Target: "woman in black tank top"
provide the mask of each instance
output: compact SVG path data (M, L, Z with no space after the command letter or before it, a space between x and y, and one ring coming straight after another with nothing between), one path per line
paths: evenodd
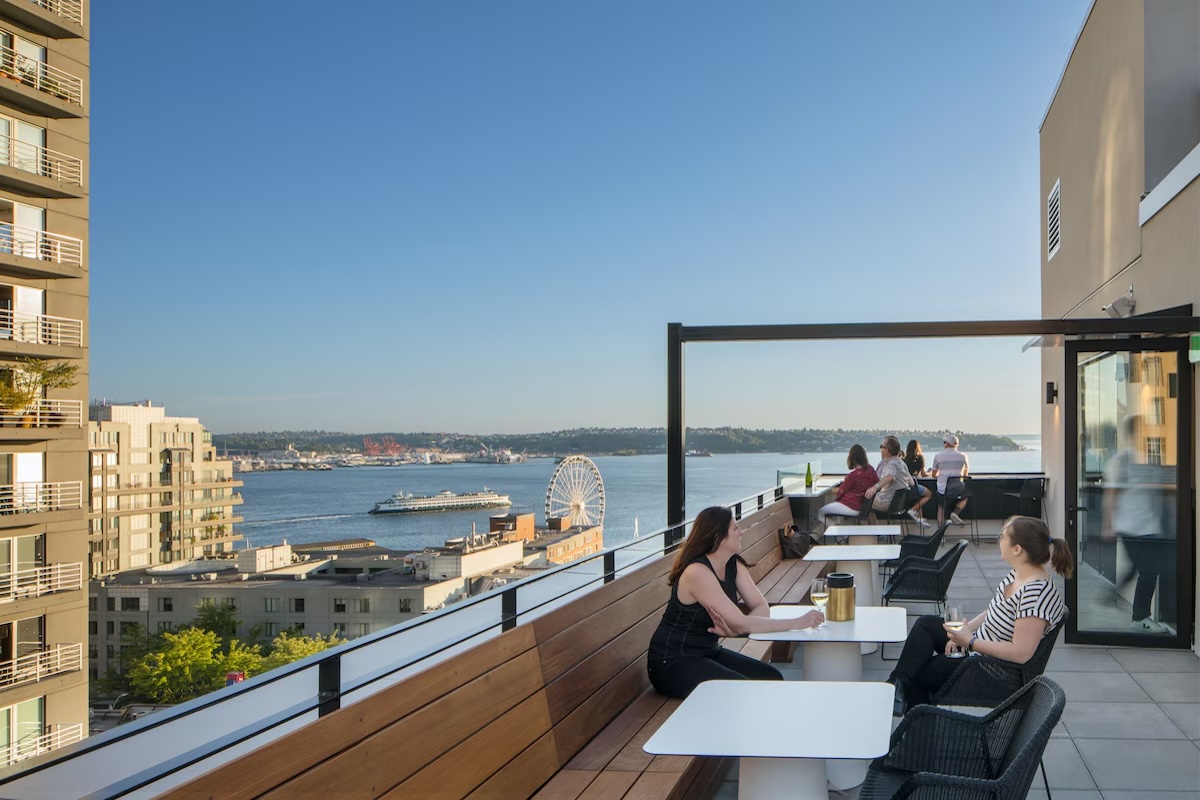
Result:
M772 666L720 647L718 632L740 634L807 628L820 623L823 618L817 611L796 619L771 620L767 602L752 580L745 561L738 555L743 534L729 509L713 507L700 512L667 577L672 590L664 615L652 638L648 653L648 676L657 691L671 697L685 697L701 682L718 679L782 680L782 675ZM739 595L749 610L745 615L736 605ZM720 627L714 626L714 615Z

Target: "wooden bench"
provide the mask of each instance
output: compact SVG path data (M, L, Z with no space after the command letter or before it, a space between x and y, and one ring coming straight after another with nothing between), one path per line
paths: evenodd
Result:
M712 796L732 764L731 759L648 756L641 746L678 704L651 689L646 672L646 649L670 594L665 578L671 559L659 559L563 606L327 716L162 795L168 798L283 799L334 796L341 798L542 798L686 798ZM808 590L805 576L820 566L781 560L777 531L792 524L789 504L783 499L743 519L743 551L766 595L776 602L799 602ZM772 654L768 643L740 639L724 642L726 646L765 660Z

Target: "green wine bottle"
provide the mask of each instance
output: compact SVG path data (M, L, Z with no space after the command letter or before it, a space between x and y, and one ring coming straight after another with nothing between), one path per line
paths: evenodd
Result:
M805 487L811 489L813 485L813 476L811 466L811 461L807 465L805 480Z

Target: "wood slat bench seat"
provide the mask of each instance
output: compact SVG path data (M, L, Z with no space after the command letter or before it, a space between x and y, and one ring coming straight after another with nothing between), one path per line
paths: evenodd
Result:
M732 759L649 756L641 747L679 702L659 696L648 684L645 652L670 594L665 579L671 559L657 560L544 615L305 726L162 795L172 800L335 797L342 798L538 798L542 800L710 797L732 765ZM743 519L743 551L767 597L777 602L800 602L820 565L781 559L777 531L791 524L791 510L785 498ZM761 660L771 659L771 643L734 639L724 645Z

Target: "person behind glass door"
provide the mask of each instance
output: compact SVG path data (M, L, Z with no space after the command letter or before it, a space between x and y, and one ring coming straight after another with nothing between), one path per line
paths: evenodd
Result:
M943 439L944 449L934 456L929 473L937 478L937 491L939 495L938 512L939 526L945 522L945 511L952 501L955 506L954 511L950 512L950 520L956 525L965 525L959 514L966 507L968 499L965 495L965 478L969 472L969 464L967 456L958 450L959 440L955 434L947 434Z
M1143 446L1144 421L1140 415L1129 415L1124 421L1125 446L1105 464L1102 525L1101 535L1104 540L1118 539L1128 555L1129 566L1116 580L1116 590L1122 593L1136 574L1137 580L1134 590L1131 627L1136 631L1155 634L1170 633L1169 627L1152 618L1151 609L1156 587L1160 590L1160 606L1165 600L1164 593L1172 575L1175 544L1164 524L1162 507L1165 500L1161 486L1168 482L1162 474L1163 466L1149 464Z
M928 700L929 695L940 689L958 666L957 653L982 654L1023 665L1034 655L1043 636L1065 617L1065 606L1050 574L1050 569L1067 578L1073 573L1072 555L1065 541L1053 538L1045 521L1031 517L1013 516L1005 522L998 543L1002 558L1012 569L1000 583L987 609L955 631L946 627L942 617L930 615L920 617L911 630L895 667L887 681L895 686L894 716L902 716L908 708Z
M666 609L649 645L647 668L650 681L659 693L676 698L686 698L697 685L708 680L783 680L781 673L773 666L718 646L718 635L726 636L809 628L818 625L825 618L817 610L794 619L771 619L767 602L753 580L740 553L743 534L730 509L713 507L701 511L694 521L690 534L681 547L666 580L672 589ZM748 610L745 614L736 605L739 597Z
M915 504L908 510L907 514L922 527L929 527L930 523L924 517L923 507L933 498L933 492L915 480L919 477L926 477L928 473L925 467L925 461L919 441L911 438L907 445L904 457L904 462L914 480L914 490L917 498Z
M826 516L831 514L839 516L852 517L857 516L862 507L866 490L878 483L879 477L875 470L868 462L865 450L861 445L855 444L850 448L847 459L847 466L849 473L839 486L835 501L822 506L818 512L818 517L823 526L826 522Z

